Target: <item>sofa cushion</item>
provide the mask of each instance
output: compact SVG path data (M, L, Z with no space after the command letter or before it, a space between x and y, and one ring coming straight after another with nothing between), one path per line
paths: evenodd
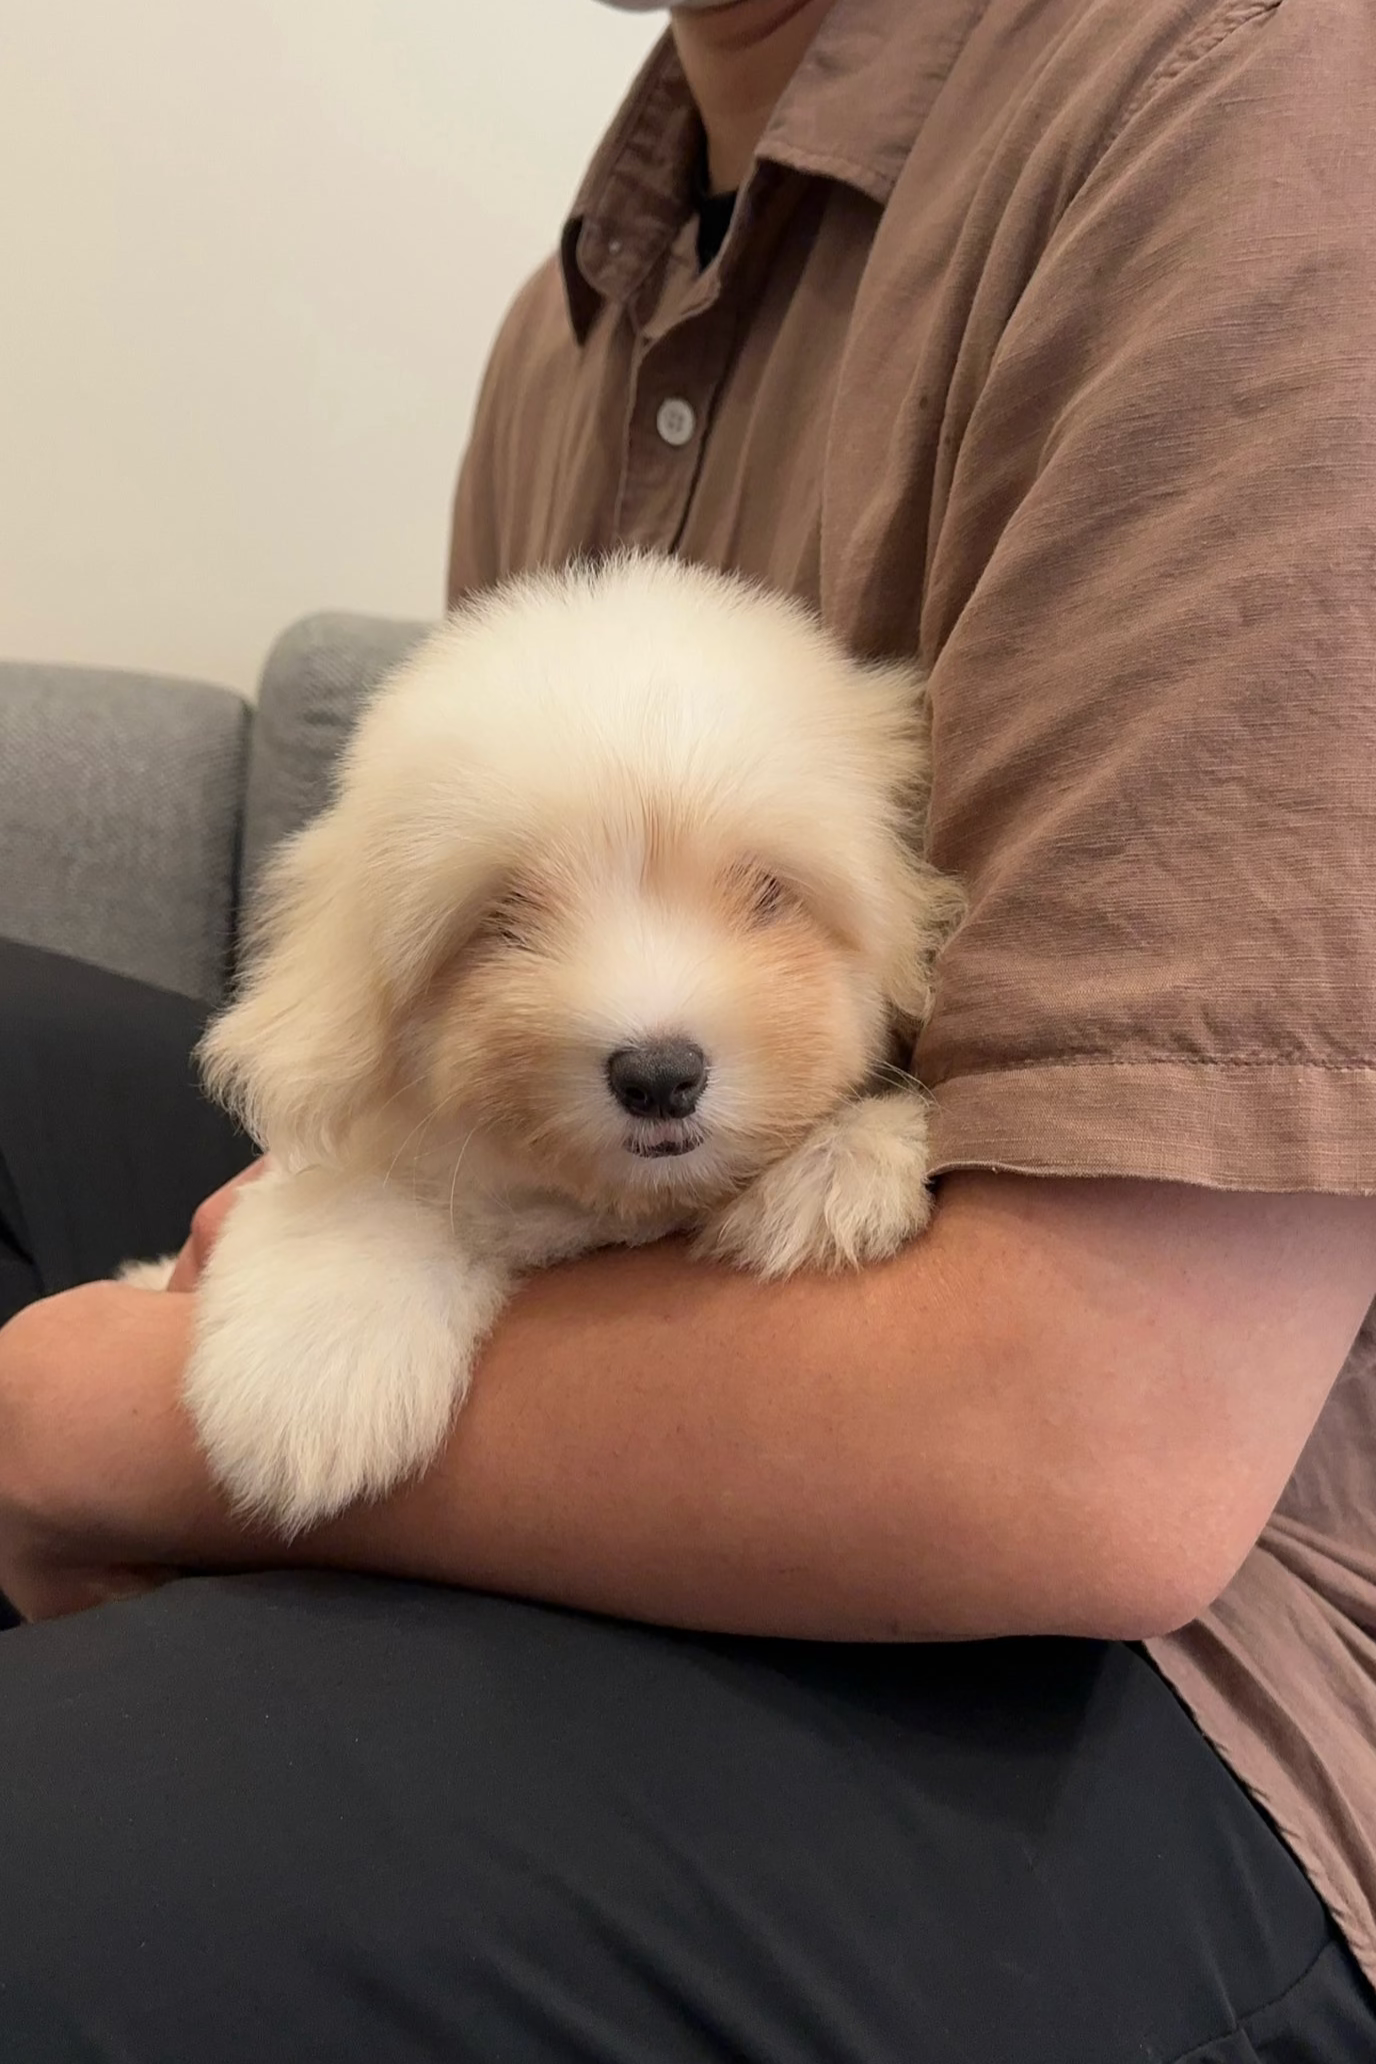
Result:
M240 865L241 902L247 907L267 856L282 838L306 823L328 800L333 767L370 693L425 635L430 625L339 613L321 613L296 623L277 640L265 665L259 695L248 776Z
M211 1004L220 998L231 957L237 846L249 750L250 709L242 697L226 689L196 682L107 670L8 662L0 665L0 933Z

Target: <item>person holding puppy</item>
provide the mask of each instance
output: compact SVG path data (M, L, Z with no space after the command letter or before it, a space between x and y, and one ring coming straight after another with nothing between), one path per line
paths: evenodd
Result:
M673 1245L594 1257L532 1280L497 1327L449 1445L424 1479L284 1546L230 1520L179 1408L198 1267L234 1192L204 1207L170 1295L74 1280L44 1257L153 1251L152 1227L118 1218L130 1155L158 1168L152 1123L107 1150L65 1107L138 1049L168 1134L167 1211L232 1169L236 1148L191 1109L181 1072L192 1029L76 970L41 974L46 1072L21 1066L40 1038L10 999L37 958L1 957L0 1083L37 1076L57 1147L25 1157L34 1097L0 1089L0 1196L14 1305L0 1342L0 1586L34 1625L0 1641L0 2055L53 2058L626 2058L1127 2060L1362 2059L1376 2044L1376 1100L1372 757L1376 704L1376 21L1354 0L727 0L679 9L593 163L553 259L519 296L495 349L455 500L450 594L624 543L739 571L802 598L860 658L920 660L933 708L930 856L969 896L913 1066L930 1089L937 1209L929 1232L880 1269L772 1285L694 1264Z

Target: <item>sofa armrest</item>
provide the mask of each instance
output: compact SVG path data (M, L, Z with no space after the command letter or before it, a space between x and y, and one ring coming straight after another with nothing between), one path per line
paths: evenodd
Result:
M251 726L249 705L228 689L201 683L71 667L0 663L0 933L212 1004L220 998L232 950L237 851Z
M372 691L414 648L431 626L338 612L308 617L282 633L268 657L261 680L248 776L241 857L240 894L242 907L248 908L265 860L280 840L305 824L329 799L334 766Z

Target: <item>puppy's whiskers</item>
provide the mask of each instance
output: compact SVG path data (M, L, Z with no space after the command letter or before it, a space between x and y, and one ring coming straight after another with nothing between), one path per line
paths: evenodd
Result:
M389 1185L398 1163L410 1143L419 1132L423 1136L433 1124L437 1114L433 1111L426 1114L412 1127L399 1146L391 1162L383 1179L384 1189ZM412 1156L412 1188L416 1188L416 1166L421 1150L419 1144Z
M911 1089L913 1085L913 1076L895 1063L885 1060L875 1063L872 1073L874 1080L885 1082L894 1087Z
M424 1076L417 1075L408 1078L397 1086L377 1107L375 1116L380 1117L388 1111L395 1102L405 1095L423 1086Z
M451 1237L456 1237L455 1210L458 1178L469 1147L479 1128L475 1124L465 1138L456 1158L452 1174L448 1202L448 1213Z

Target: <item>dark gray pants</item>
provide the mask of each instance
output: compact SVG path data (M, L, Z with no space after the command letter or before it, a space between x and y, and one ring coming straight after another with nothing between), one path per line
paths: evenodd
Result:
M894 1649L687 1637L417 1584L290 1575L183 1582L147 1599L0 1638L0 2064L680 2064L1180 2064L1372 2064L1376 2006L1303 1874L1144 1658L1126 1646L1048 1640ZM220 1180L244 1149L193 1106L183 1064L194 1013L66 965L0 946L0 1276L36 1295L128 1250L173 1243L193 1194ZM155 1018L141 1090L135 1045ZM77 1226L97 1198L108 1223Z

